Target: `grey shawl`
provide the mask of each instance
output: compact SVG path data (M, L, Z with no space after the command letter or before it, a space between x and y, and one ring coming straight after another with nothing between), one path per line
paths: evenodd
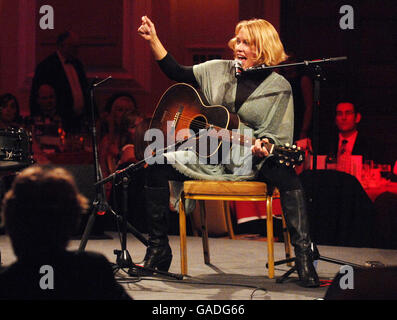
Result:
M248 127L255 138L267 137L273 139L276 144L292 143L294 118L293 109L293 98L290 84L286 79L277 73L273 72L261 83L242 105L238 111L241 122L240 129L244 130ZM226 164L201 164L195 153L190 151L178 151L166 154L167 158L178 171L195 180L221 180L238 181L254 179L265 159L255 159L251 154L250 149L233 146L232 151L231 162ZM213 60L193 66L193 72L202 92L210 105L223 105L231 112L235 112L235 101L237 85L237 80L235 76L233 61L229 60ZM244 135L248 135L243 131Z

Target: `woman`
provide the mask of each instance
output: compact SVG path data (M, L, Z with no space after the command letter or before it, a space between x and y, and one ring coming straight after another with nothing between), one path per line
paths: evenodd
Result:
M243 123L247 124L257 139L251 150L253 156L250 174L239 175L223 164L211 165L191 165L176 161L175 164L154 164L147 167L146 188L146 209L148 218L149 244L145 258L145 267L168 270L172 257L167 235L166 218L168 211L169 192L168 181L189 179L228 180L233 181L251 179L263 181L276 186L280 190L282 207L295 251L297 268L301 285L307 287L315 287L319 285L319 280L313 265L308 219L301 183L292 168L282 166L267 158L269 154L262 143L271 141L276 144L292 143L293 133L293 103L290 84L277 73L262 69L256 72L244 72L251 68L262 65L276 65L287 59L284 49L277 32L269 22L261 19L254 19L238 23L235 30L235 35L229 42L229 47L234 51L235 61L221 60L213 60L190 67L180 66L166 50L158 38L154 24L145 15L137 32L149 43L155 58L163 72L174 81L187 82L198 85L210 105L224 105L232 112L237 112ZM236 63L240 64L243 71L237 70Z
M121 123L121 134L119 159L117 163L117 169L120 170L143 159L145 146L144 135L150 124L150 119L143 119L130 112L125 115ZM146 223L146 219L144 197L144 170L133 170L129 176L130 178L128 186L128 219L130 223L140 231L144 233L148 232ZM110 196L110 202L113 208L121 212L124 197L122 184L114 185L113 186L112 196Z
M13 128L11 127L17 128L21 127L21 123L22 123L20 114L19 105L16 97L9 93L7 93L0 96L0 128L3 129Z
M120 149L123 145L120 144L123 136L120 131L126 114L131 112L136 119L140 118L136 109L135 99L131 95L124 93L119 93L112 96L108 101L105 108L105 112L106 116L102 117L102 122L99 127L100 134L99 135L100 139L99 148L99 158L103 175L105 178L116 170L120 154ZM110 186L107 185L109 191Z
M146 131L149 127L151 119L150 118L142 119L141 117L137 117L132 113L127 113L125 117L121 124L121 144L120 159L117 165L122 165L125 163L136 163L136 162L144 159L144 152L146 145L144 138Z

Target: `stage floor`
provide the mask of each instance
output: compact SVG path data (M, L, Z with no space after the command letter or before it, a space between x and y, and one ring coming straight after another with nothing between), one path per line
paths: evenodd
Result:
M209 238L211 265L205 265L203 260L202 243L200 237L188 237L188 275L182 281L166 276L146 277L139 279L131 277L121 270L116 276L125 288L130 296L137 300L286 300L313 300L323 298L328 287L312 288L303 288L296 285L297 274L293 273L286 283L279 284L273 279L269 279L265 267L267 259L267 242L255 240L233 240L222 238ZM319 251L322 256L360 265L364 265L366 261L379 261L388 266L397 264L397 250L319 246ZM85 250L98 252L106 256L111 263L116 263L116 257L113 251L121 248L119 235L114 232L107 232L113 239L89 240ZM127 249L131 256L134 263L139 264L145 255L146 247L130 233L127 237ZM319 261L317 268L318 273L321 280L332 280L340 269L340 265L323 261ZM0 235L0 249L3 267L16 260L7 235ZM174 257L169 271L176 274L180 274L179 236L170 236L170 244L173 250ZM275 260L284 259L284 243L275 243ZM276 278L280 276L290 268L286 265L276 266ZM79 246L81 240L71 240L69 250L76 250Z

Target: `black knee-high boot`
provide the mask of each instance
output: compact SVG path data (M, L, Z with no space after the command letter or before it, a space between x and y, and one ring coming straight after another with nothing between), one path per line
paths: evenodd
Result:
M168 229L167 216L169 212L169 189L164 187L145 187L145 197L147 220L148 225L149 243L144 261L144 267L164 271L168 271L172 260L172 253L168 239Z
M295 262L299 276L300 284L305 287L315 287L319 286L319 279L313 264L313 253L311 249L311 241L309 233L309 226L308 215L304 195L302 190L294 190L290 191L285 191L281 192L281 203L287 226L289 232L291 237L291 242L294 248L296 258Z

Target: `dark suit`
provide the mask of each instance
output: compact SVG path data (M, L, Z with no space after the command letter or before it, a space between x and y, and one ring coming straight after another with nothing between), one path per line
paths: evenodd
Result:
M66 74L57 53L54 53L37 65L32 83L30 98L30 109L32 118L40 114L39 106L36 101L39 88L43 84L49 84L54 88L57 100L57 111L62 120L63 127L66 132L81 130L81 123L88 114L89 106L88 84L83 65L79 60L75 59L71 62L77 73L83 94L85 104L83 113L80 117L76 115L73 108L73 98L71 88Z
M352 155L363 155L363 160L377 160L377 155L374 149L374 144L371 139L358 132L354 146L353 145ZM321 154L337 156L338 152L339 140L339 134L335 134L327 143L321 145L326 146L322 148Z

